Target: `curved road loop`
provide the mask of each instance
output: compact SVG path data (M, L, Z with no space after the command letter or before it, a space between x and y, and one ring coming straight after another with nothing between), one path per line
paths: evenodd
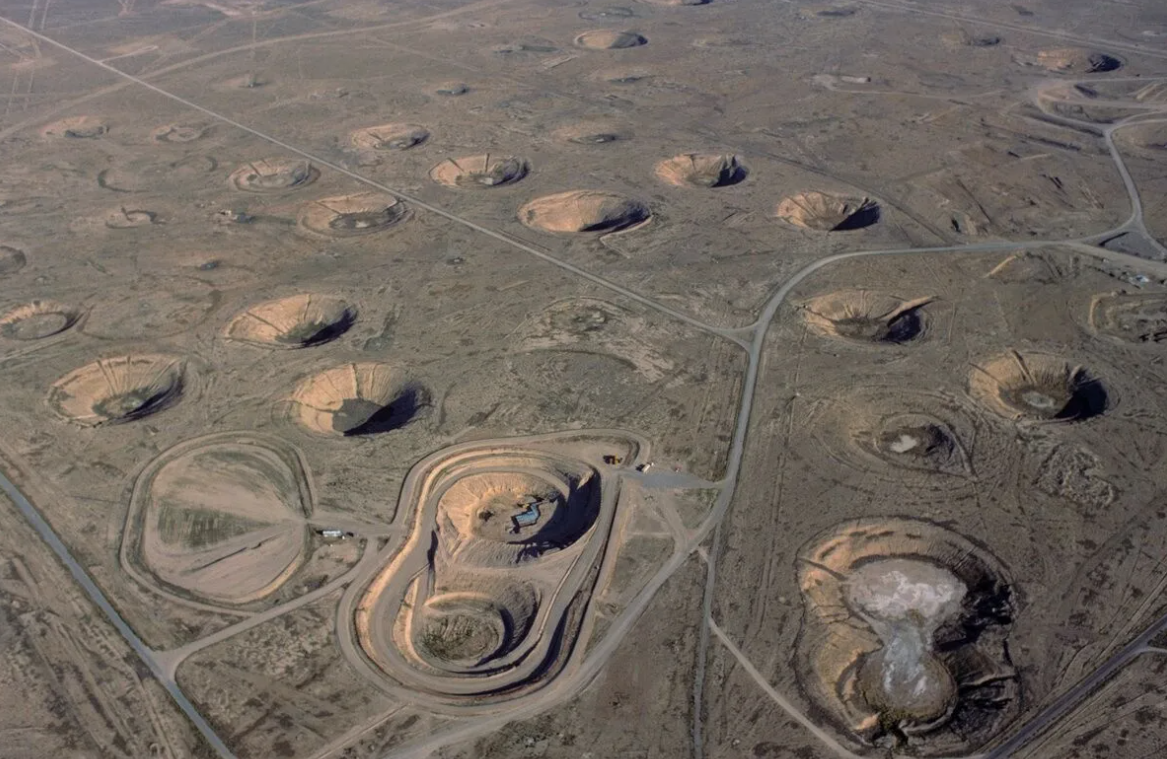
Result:
M329 169L519 250L692 327L730 341L747 351L748 359L724 480L710 513L698 528L685 533L672 555L622 611L584 659L573 662L533 698L429 736L388 754L395 759L422 758L449 744L473 738L517 720L534 716L578 694L600 671L660 590L694 553L704 555L703 543L713 534L702 605L703 621L693 693L693 753L699 759L703 756L701 719L707 651L711 634L725 647L762 690L838 757L855 756L775 690L716 623L711 612L721 525L729 510L739 477L768 328L792 291L813 273L839 262L867 256L996 253L1059 246L1121 266L1167 278L1167 264L1092 245L1122 235L1133 235L1167 262L1167 248L1147 231L1139 190L1115 142L1114 133L1129 125L1166 122L1167 105L1105 126L1047 114L1050 119L1103 138L1128 196L1132 212L1125 223L1107 232L1078 239L973 244L839 253L814 261L790 277L769 297L755 323L739 329L712 326L501 232L483 226L366 177L122 71L16 22L0 17L0 22L120 78L123 82L100 90L95 96L134 84ZM185 657L342 587L348 588L341 610L348 608L363 578L399 549L401 535L380 551L368 544L360 560L348 572L318 591L248 618L221 631L172 651L158 652L147 647L106 598L37 509L1 470L0 487L85 591L222 759L234 759L232 752L176 684L175 671ZM1167 628L1166 614L981 759L1006 759L1058 720L1139 655L1156 651L1149 642ZM971 17L887 0L858 0L864 5L889 11L931 15L984 26L1023 31L1069 41L1096 44L1152 57L1167 58L1167 52ZM341 750L349 739L370 728L367 724L339 737L315 755L321 759ZM462 10L501 4L507 0L488 0ZM353 32L345 30L302 37L334 36ZM342 650L352 651L352 640L340 640ZM298 37L265 40L263 44L274 44ZM210 59L225 52L220 50L201 57ZM189 61L153 73L188 65Z

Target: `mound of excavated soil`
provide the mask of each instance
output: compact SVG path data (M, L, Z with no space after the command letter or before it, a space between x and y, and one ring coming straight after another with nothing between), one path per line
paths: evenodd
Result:
M339 297L317 294L300 294L258 304L239 314L228 325L224 333L227 338L278 348L303 348L326 343L344 334L356 320L357 312L354 307Z
M408 423L425 401L422 391L405 380L397 369L386 364L369 362L344 364L309 377L296 388L291 398L295 416L306 429L322 434L352 436L395 430Z
M631 131L621 126L610 123L589 123L587 124L570 125L558 129L553 133L556 138L560 140L582 145L598 145L631 139L632 135Z
M519 209L518 219L526 226L547 232L559 233L614 232L640 224L651 218L651 212L645 203L613 193L585 190L564 192L535 199Z
M177 123L160 126L151 132L151 138L154 142L162 144L187 144L203 138L209 132L209 127L198 124L182 124Z
M0 245L0 277L2 277L14 274L24 268L27 263L27 256L22 250L6 245Z
M879 204L869 199L842 196L813 191L798 194L784 199L778 205L776 214L780 219L799 227L819 231L847 231L861 229L879 222L881 212Z
M623 49L641 46L647 44L647 38L635 32L604 29L599 29L586 32L576 37L575 42L577 46L589 49Z
M969 391L972 396L1000 415L1015 419L1070 421L1092 417L1105 412L1108 400L1106 390L1099 380L1090 376L1087 371L1056 356L1011 350L972 368L969 379Z
M431 179L440 184L451 187L466 188L489 188L513 184L524 178L529 170L529 163L521 157L501 155L493 155L488 153L447 159L433 168L430 172Z
M350 139L353 146L359 149L379 151L400 150L409 149L426 141L430 135L428 130L418 125L406 123L390 123L381 125L359 129L353 132Z
M319 176L319 172L308 160L292 158L270 158L245 164L234 170L229 176L229 182L234 189L247 192L262 193L277 192L299 188L311 184Z
M374 192L364 192L355 194L329 197L308 202L301 210L297 220L300 228L317 235L328 237L355 237L374 233L388 229L406 220L409 215L409 209L403 201L388 195Z
M930 296L908 300L867 290L844 290L819 296L804 304L803 312L806 322L820 333L866 343L899 344L915 340L924 334L927 325L921 308L934 299Z
M145 354L102 359L75 370L56 381L49 390L48 403L61 417L85 426L95 426L133 421L166 408L179 400L183 391L184 365L180 358L165 355Z
M1099 51L1081 48L1067 47L1041 51L1033 58L1024 60L1023 62L1041 67L1053 72L1076 74L1099 73L1114 71L1122 67L1124 63L1121 59Z
M1090 325L1096 333L1129 343L1153 345L1167 340L1167 296L1155 294L1123 293L1097 294L1092 300L1090 315Z
M669 184L681 186L686 185L707 188L725 187L736 184L744 180L747 174L747 169L738 156L730 154L702 153L685 153L658 163L655 170L656 176Z
M222 603L237 604L254 601L275 591L300 566L307 547L305 517L311 508L305 474L294 451L275 441L243 435L233 438L221 435L176 454L166 454L143 475L144 486L136 494L142 509L141 559L157 579L180 590Z
M109 126L105 121L96 117L84 115L66 118L45 126L40 133L45 137L50 138L89 139L100 137L108 132Z
M65 331L72 327L81 318L81 311L74 307L52 301L36 300L12 310L0 317L0 336L18 340L35 340L45 338Z
M1009 255L989 272L985 277L1006 283L1051 283L1060 279L1060 274L1050 260L1043 256L1026 251Z

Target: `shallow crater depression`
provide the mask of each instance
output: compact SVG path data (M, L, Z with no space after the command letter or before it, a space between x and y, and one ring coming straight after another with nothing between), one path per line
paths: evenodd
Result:
M388 123L380 125L358 129L350 135L351 144L356 148L363 150L382 151L396 151L405 150L420 145L429 139L430 133L427 129L419 125L407 123Z
M585 32L575 38L575 44L579 47L598 50L626 49L642 46L648 44L648 39L637 32L602 29Z
M0 317L0 336L18 340L37 340L61 333L73 327L82 316L81 310L75 307L53 301L37 300L11 310Z
M357 237L375 233L389 229L407 220L411 211L404 202L392 196L374 192L364 192L355 194L329 197L309 202L302 207L297 220L300 229L320 237Z
M250 162L235 169L229 176L229 183L236 190L254 193L272 193L301 188L314 182L319 176L320 171L307 160L291 158L270 158Z
M503 155L486 154L449 158L436 166L429 173L431 179L439 184L450 187L473 189L486 189L515 184L526 176L530 168L528 161L522 157Z

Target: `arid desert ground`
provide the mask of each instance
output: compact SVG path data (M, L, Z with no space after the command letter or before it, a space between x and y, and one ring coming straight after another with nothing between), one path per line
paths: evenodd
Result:
M0 759L571 759L890 758L1147 759L1167 754L1167 4L1144 0L0 0Z

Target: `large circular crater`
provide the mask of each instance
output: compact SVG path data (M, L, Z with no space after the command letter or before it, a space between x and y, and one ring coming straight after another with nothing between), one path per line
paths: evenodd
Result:
M1019 687L1006 645L1013 621L1012 584L1003 567L985 550L945 528L924 521L893 518L874 518L847 522L813 539L799 552L798 573L805 611L796 660L800 680L814 701L863 740L876 745L913 745L913 755L967 755L993 737L1017 711Z
M803 305L802 310L807 324L822 334L862 343L883 344L904 344L915 340L926 334L927 320L923 307L934 299L928 296L907 300L890 295L867 290L843 290L816 297Z
M1115 56L1096 50L1074 47L1065 47L1041 51L1033 58L1033 63L1052 72L1075 74L1104 73L1122 69L1123 61Z
M643 223L651 219L651 212L645 203L609 192L578 190L559 193L535 199L519 208L519 220L528 227L551 233L609 233L629 228Z
M623 49L637 47L647 44L647 38L635 32L605 29L599 29L585 32L576 37L575 42L577 46L589 49Z
M405 150L424 143L430 136L429 131L423 127L415 124L405 123L390 123L359 129L353 132L350 138L352 145L358 149L378 151L384 151Z
M871 226L878 222L881 216L880 205L873 200L811 191L784 198L778 205L776 211L777 217L797 227L818 231L832 232L857 230Z
M235 169L229 176L229 182L234 189L246 192L259 193L271 193L295 189L309 185L319 177L319 171L307 159L285 158L268 158L247 163Z
M514 184L524 178L529 170L529 164L523 157L486 154L447 159L433 168L429 174L432 180L447 187L478 189L485 189Z
M169 355L145 354L102 359L79 368L57 380L50 389L48 400L50 407L66 420L90 427L134 421L167 408L179 400L183 390L185 367L182 359Z
M11 310L0 317L0 335L7 338L19 340L37 340L61 333L75 325L82 315L81 310L73 306L47 300L36 300Z
M360 436L396 430L409 423L428 400L424 390L419 386L406 380L397 368L381 363L365 362L344 364L308 377L296 387L291 398L294 416L303 427L315 433L339 436Z
M969 390L971 395L996 413L1009 418L1042 421L1070 421L1086 419L1103 413L1108 407L1108 393L1103 383L1084 368L1053 355L1011 350L974 366L969 377Z
M344 334L356 320L357 314L356 308L341 298L329 295L306 293L259 303L236 316L226 327L225 337L275 348L305 348L329 342Z
M723 187L741 183L747 176L747 169L738 156L730 154L708 153L684 153L658 163L655 170L656 176L663 181L672 185L711 188Z
M392 196L374 192L366 192L325 198L309 202L301 209L298 219L299 228L315 235L327 237L355 237L371 234L392 228L406 220L410 216L408 206L402 201Z

